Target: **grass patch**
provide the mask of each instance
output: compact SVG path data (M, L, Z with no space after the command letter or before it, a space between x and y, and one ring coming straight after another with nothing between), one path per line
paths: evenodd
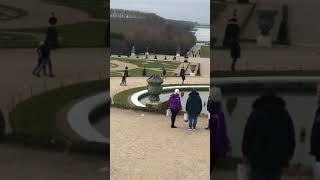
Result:
M39 40L35 37L31 35L27 34L12 32L0 32L0 48L22 48L26 47L35 46L39 43Z
M180 62L169 61L159 60L154 60L136 59L128 59L118 58L114 60L125 62L126 63L130 63L136 65L141 68L145 67L148 68L160 68L164 67L166 69L177 69L180 64ZM146 63L147 61L147 64L143 64Z
M46 1L53 4L58 5L70 7L84 11L91 15L92 17L102 19L106 19L109 9L108 1L104 0L44 0Z
M214 77L245 77L262 76L320 76L320 71L238 71L234 72L226 71L214 71L211 73L213 76Z
M106 24L105 22L97 22L89 21L87 22L83 22L74 24L57 26L60 42L62 47L102 47L106 44L104 44L104 39ZM40 28L31 28L23 29L5 30L8 31L22 32L38 34L43 36L46 34L47 28L48 27L44 27ZM30 47L35 47L35 43L31 40L25 41L26 42L24 43ZM15 46L19 47L20 45L21 47L20 41L16 41Z
M159 60L153 60L137 59L139 60L134 59L130 59L116 58L118 59L113 59L115 60L127 63L133 64L138 66L138 68L132 69L129 70L129 76L134 77L142 77L143 68L145 67L146 69L146 76L150 76L154 74L160 74L161 72L161 68L163 67L165 68L167 72L166 76L173 76L173 74L174 70L178 68L180 64L180 62L165 61ZM118 70L116 71L111 71L110 74L113 77L120 76L122 75L120 74L124 72L124 70Z
M62 138L60 134L59 130L56 125L56 121L55 117L57 112L66 105L74 100L107 90L108 89L106 81L102 80L103 81L95 81L76 84L57 89L51 90L39 95L30 98L18 104L11 114L10 122L12 123L13 130L15 135L20 138L25 138L37 143L48 143L53 138L57 139Z
M200 53L202 58L203 57L210 58L210 47L208 46L201 46Z

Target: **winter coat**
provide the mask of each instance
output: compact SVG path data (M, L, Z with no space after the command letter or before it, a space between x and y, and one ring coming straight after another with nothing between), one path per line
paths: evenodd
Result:
M169 109L172 111L180 111L182 109L181 100L179 94L172 94L169 99L168 104Z
M319 106L315 114L315 117L312 129L311 136L311 147L310 153L319 159L320 155L320 142L319 144L320 136L320 108Z
M293 122L286 108L286 104L280 97L272 96L262 96L255 101L253 105L253 109L247 121L243 135L242 148L243 155L248 158L248 160L252 167L267 170L280 169L288 165L294 153L295 145L295 135Z
M220 103L212 101L208 105L208 110L210 113L210 120L208 121L211 121L210 126L210 150L212 151L214 158L225 158L228 151L229 153L230 149L230 143L229 139L227 135L227 130L224 113L223 112L221 107L221 103Z
M232 42L232 41L237 40L235 41L239 41L240 37L240 27L236 24L228 24L225 31L225 35L223 41L223 46L226 47L230 47Z
M230 46L230 56L234 59L240 58L241 54L241 50L239 42L235 42L237 41L233 42L232 42Z
M200 97L198 92L194 91L192 91L189 95L189 97L186 104L186 110L190 116L194 117L199 115L201 113L202 109L202 101Z

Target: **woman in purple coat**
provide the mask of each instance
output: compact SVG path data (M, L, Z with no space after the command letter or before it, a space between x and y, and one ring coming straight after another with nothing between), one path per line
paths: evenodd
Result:
M175 125L175 120L178 113L182 109L180 96L179 93L179 89L175 89L174 93L170 96L168 103L169 108L171 112L171 128L178 128Z
M227 134L227 130L224 113L222 109L222 105L221 101L222 99L221 90L218 88L212 88L211 91L210 96L211 102L209 108L208 106L208 110L210 113L210 146L210 169L211 175L215 168L216 164L218 158L226 158L227 153L231 150L230 142L228 137Z

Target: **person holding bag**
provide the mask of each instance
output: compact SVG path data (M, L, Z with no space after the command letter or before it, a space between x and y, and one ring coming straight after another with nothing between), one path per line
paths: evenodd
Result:
M216 87L213 87L210 91L210 98L211 102L209 106L209 103L207 108L210 113L209 125L210 131L210 171L212 175L212 173L216 166L217 160L219 158L226 158L229 151L230 153L231 149L231 148L229 139L227 135L227 130L224 113L222 109L222 94L220 88Z
M168 103L169 108L171 112L171 128L178 128L175 125L176 115L177 117L178 112L182 110L181 100L180 97L179 93L179 89L175 89L174 93L170 96Z

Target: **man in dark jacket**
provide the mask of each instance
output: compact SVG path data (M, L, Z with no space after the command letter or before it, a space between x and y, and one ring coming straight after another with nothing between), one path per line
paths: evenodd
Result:
M193 90L189 95L189 97L186 104L186 110L188 114L189 125L189 129L196 129L197 119L202 110L202 101L200 97L198 92L195 90Z
M320 161L320 142L319 144L320 136L320 106L319 106L315 114L315 117L312 129L311 136L311 147L310 154L314 156L315 156L316 161L319 163Z
M252 180L280 180L283 168L287 167L294 154L295 144L295 136L293 122L286 108L285 102L272 91L267 91L253 103L253 110L248 119L243 136L242 151L245 158L248 162L251 169L250 178Z

